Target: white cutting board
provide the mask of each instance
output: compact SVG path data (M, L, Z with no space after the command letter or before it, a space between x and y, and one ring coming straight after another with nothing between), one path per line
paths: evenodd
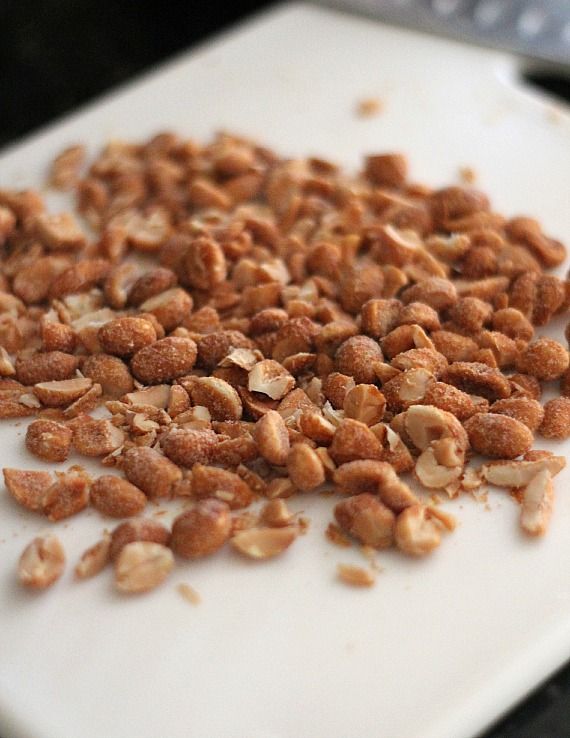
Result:
M364 562L358 553L331 546L323 537L333 501L307 496L291 502L312 518L311 530L282 559L260 564L245 562L228 552L199 563L182 564L165 586L147 596L128 599L114 594L109 571L89 583L74 584L70 571L52 590L37 596L20 590L15 581L15 563L22 548L43 526L43 520L19 511L0 490L0 735L4 738L431 738L471 738L570 656L570 473L558 477L556 510L549 535L542 541L526 541L517 530L517 509L504 492L490 495L490 510L466 498L446 506L459 517L460 526L431 558L415 562L393 552L378 555L383 569L373 590L353 591L334 580L337 561ZM355 168L362 153L378 150L407 151L414 178L437 186L456 180L460 165L473 165L499 211L511 214L526 212L538 216L551 234L569 242L570 118L516 87L514 61L497 53L473 49L296 4L282 7L192 52L4 153L0 161L0 184L16 186L38 185L52 156L67 144L83 140L95 148L110 137L143 137L167 127L203 140L220 127L251 135L290 155L321 154ZM72 561L100 534L105 523L94 513L55 526ZM22 453L24 423L0 426L2 464L41 469L42 465ZM359 119L353 113L358 98L380 96L386 108L377 118ZM173 584L186 580L202 594L203 603L194 608L177 593Z

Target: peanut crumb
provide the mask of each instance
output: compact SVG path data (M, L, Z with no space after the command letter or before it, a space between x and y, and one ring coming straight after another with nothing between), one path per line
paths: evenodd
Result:
M184 582L177 585L177 590L184 599L191 604L196 606L201 603L202 599L199 593L192 586Z
M375 573L372 571L358 566L346 564L337 564L337 577L345 584L356 587L372 587L376 581Z
M477 172L472 166L466 165L459 168L459 176L461 181L465 184L469 185L474 184L477 178Z
M363 98L357 101L355 110L358 117L363 118L367 118L374 117L380 114L384 111L384 102L378 97L366 97L368 98Z
M325 532L326 536L330 542L338 546L345 547L351 547L352 543L348 536L344 533L338 525L334 523L329 523Z

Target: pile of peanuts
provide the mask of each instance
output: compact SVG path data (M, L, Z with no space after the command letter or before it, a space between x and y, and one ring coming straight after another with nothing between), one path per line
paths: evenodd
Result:
M529 217L507 218L493 211L486 195L474 189L452 186L436 190L409 181L405 157L391 153L366 157L362 173L350 177L323 159L288 160L249 140L222 133L206 146L164 132L141 144L112 142L89 163L83 146L67 148L52 164L50 185L75 193L76 213L50 214L37 191L0 191L0 418L36 417L27 428L26 447L38 458L61 465L72 452L98 459L111 472L94 479L77 464L61 472L3 469L7 490L17 503L53 522L65 519L90 506L106 517L126 519L85 552L75 569L77 577L93 576L112 561L116 586L127 593L149 590L167 578L178 557L190 559L213 554L229 542L239 553L259 560L282 554L307 526L287 508L286 497L313 491L338 493L328 538L377 550L395 546L409 556L428 555L454 527L454 518L437 507L440 497L474 493L487 483L510 490L520 506L520 526L530 536L545 533L553 503L552 477L564 467L564 457L531 449L535 434L554 440L570 436L570 377L568 348L534 332L570 308L570 282L544 272L563 263L566 249ZM66 557L59 539L50 534L32 540L19 561L19 578L25 586L49 587L62 573ZM184 507L170 528L154 517L142 517L148 502L179 498ZM370 571L342 565L338 575L350 584L370 585ZM550 392L557 381L561 392L543 405L540 401L545 382ZM492 459L468 467L472 453Z

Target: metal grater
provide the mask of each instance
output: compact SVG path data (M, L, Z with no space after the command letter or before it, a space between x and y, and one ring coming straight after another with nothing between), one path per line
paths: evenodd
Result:
M365 14L384 21L444 35L461 40L511 51L538 60L550 62L570 68L570 0L328 0L323 3L347 11Z

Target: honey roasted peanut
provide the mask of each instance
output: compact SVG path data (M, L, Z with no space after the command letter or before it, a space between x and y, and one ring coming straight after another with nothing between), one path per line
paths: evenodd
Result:
M178 516L173 523L170 545L175 553L185 558L199 558L213 553L222 547L229 538L232 528L230 509L226 503L218 499L205 499L197 502L194 507Z

